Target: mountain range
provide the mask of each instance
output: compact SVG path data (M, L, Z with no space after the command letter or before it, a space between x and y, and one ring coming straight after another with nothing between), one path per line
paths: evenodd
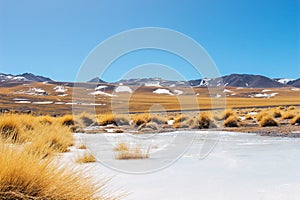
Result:
M185 81L178 81L166 80L159 78L138 78L134 79L122 80L112 83L108 83L104 81L97 77L94 78L88 82L107 84L130 85L139 85L157 87L205 87L230 86L234 87L255 88L267 88L286 87L291 86L300 88L300 78L296 80L292 79L282 78L276 78L274 79L259 75L245 74L233 74L215 78L207 78ZM33 74L31 73L25 73L18 75L0 73L0 85L12 83L29 82L57 82L49 78Z

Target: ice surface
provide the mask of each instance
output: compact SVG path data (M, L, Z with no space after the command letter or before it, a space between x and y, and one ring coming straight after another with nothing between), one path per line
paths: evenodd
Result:
M143 160L114 160L121 166L148 166L155 162L165 162L167 158L171 156L172 151L163 151L164 148L169 147L175 151L182 143L189 141L190 135L196 135L193 145L185 152L181 158L168 167L153 173L136 175L132 174L121 173L99 163L88 164L84 167L91 166L93 167L90 173L97 179L100 174L114 177L112 183L116 188L120 187L129 192L130 196L126 199L141 199L145 200L150 199L184 199L227 200L252 200L256 199L267 200L295 200L300 199L300 158L300 139L264 137L251 134L247 134L220 132L211 132L212 140L218 140L217 144L211 153L203 159L198 159L199 151L207 135L203 132L186 132L179 142L173 145L174 137L177 133L153 134L152 136L146 135L146 139L141 144L155 144L157 149L152 150L149 159ZM105 154L102 161L109 160L113 160L113 148L112 141L121 141L125 139L125 134L103 134L89 135L77 134L81 139L89 144L90 142L95 143L102 141L102 145L98 144L100 153Z

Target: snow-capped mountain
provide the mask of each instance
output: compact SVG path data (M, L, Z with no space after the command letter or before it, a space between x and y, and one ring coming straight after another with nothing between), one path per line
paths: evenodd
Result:
M15 75L0 73L0 82L17 82L21 81L38 82L44 82L49 81L47 82L52 82L53 80L49 78L37 75L35 75L31 73L24 73L19 75Z
M299 79L292 81L288 82L288 85L300 88L300 77Z
M284 87L287 85L282 83L281 83L267 77L259 75L243 74L230 74L232 75L223 76L218 78L208 79L201 79L189 81L192 87L204 87L211 86L209 87L226 86L238 87L253 88L265 88L280 87Z
M294 79L286 78L274 78L276 79L272 79L278 82L283 84L287 84L292 81L294 81Z

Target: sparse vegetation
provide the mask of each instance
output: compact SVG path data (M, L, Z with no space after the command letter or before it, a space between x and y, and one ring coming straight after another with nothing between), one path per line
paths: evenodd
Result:
M282 116L282 119L291 119L295 117L295 114L293 109L291 110L289 110L285 112Z
M233 110L229 109L225 110L226 111L219 113L221 112L218 112L214 114L214 118L219 121L224 120L225 120L231 116L236 115L236 114Z
M300 114L299 114L295 116L290 122L291 125L295 125L296 124L300 125Z
M0 144L0 193L1 199L43 199L47 200L58 199L66 200L79 199L114 199L106 191L107 179L99 183L93 181L91 177L84 175L83 171L76 170L66 166L57 167L57 163L52 159L49 158L41 160L40 157L29 153L24 149L18 149L7 146L3 144Z
M86 145L84 144L80 144L78 147L78 149L87 149Z
M113 124L119 126L125 125L129 125L129 120L127 116L125 115L118 115L114 114L116 115L109 113L105 113L107 114L102 114L98 116L97 117L99 125L104 126L109 124Z
M150 145L147 150L147 151L144 152L139 145L129 145L125 143L121 143L113 150L117 151L117 153L115 157L115 159L120 160L137 159L148 159L149 157L150 149Z
M224 126L227 127L239 127L239 120L235 115L231 115L231 116L227 118L224 122Z
M216 128L216 124L214 122L210 113L204 112L206 113L202 113L200 114L198 120L197 118L198 126L201 129L213 128Z
M115 146L114 151L128 151L129 149L129 145L128 144L124 142L121 142L119 143Z
M20 136L21 132L20 124L15 119L15 115L4 115L0 117L0 135L2 139L14 141L20 140Z
M92 154L85 152L83 155L77 158L76 162L81 164L83 163L87 163L96 162L96 160L94 156Z
M265 117L264 115L260 121L260 125L261 127L274 126L278 126L278 122L270 115L265 115Z

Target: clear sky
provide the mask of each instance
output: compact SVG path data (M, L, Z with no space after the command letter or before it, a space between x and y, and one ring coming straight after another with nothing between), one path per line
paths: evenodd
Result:
M56 80L73 81L82 62L93 48L107 38L122 31L135 28L148 27L162 27L176 30L185 34L194 39L206 49L223 75L234 73L248 73L265 75L271 77L281 77L300 78L300 0L188 0L182 1L172 0L118 0L41 0L0 0L0 72L16 74L27 72L48 76ZM133 67L145 63L153 62L171 65L185 75L187 79L200 78L198 74L193 73L188 66L179 60L174 59L168 55L164 56L158 52L144 52L121 60L102 77L107 81L114 81L120 78L124 69L128 70Z

